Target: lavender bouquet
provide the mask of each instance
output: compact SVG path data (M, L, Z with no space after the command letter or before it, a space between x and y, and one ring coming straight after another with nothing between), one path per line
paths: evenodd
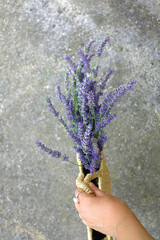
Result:
M80 163L80 173L77 179L81 179L81 174L86 177L90 176L91 177L89 181L92 180L98 187L103 188L99 184L104 176L103 183L105 183L105 178L109 178L108 169L103 173L103 177L97 177L101 169L101 166L104 166L103 148L105 143L109 139L106 135L104 128L111 123L112 120L115 119L116 115L113 111L114 106L128 90L131 90L136 82L135 80L128 83L120 85L117 89L110 90L104 95L104 90L106 85L114 71L109 69L103 78L99 77L99 71L100 67L99 65L93 66L93 59L97 59L101 57L106 43L111 39L107 36L96 51L91 51L93 45L96 41L91 41L83 50L79 50L79 55L80 59L77 64L73 62L71 58L67 55L63 58L67 63L68 68L65 74L65 86L66 92L63 94L59 85L56 89L58 99L63 103L66 111L66 118L62 117L52 104L51 98L47 98L47 102L49 110L58 121L65 129L68 134L72 139L74 144L73 148L78 156L78 163ZM70 161L69 156L58 151L50 149L38 140L36 140L37 147L46 152L54 158L58 158L64 161L75 163L75 162ZM88 228L88 239L92 240L113 239L103 234ZM86 179L82 177L84 183ZM109 188L109 183L107 187Z
M103 78L98 79L100 66L98 65L92 68L92 62L94 58L100 58L106 43L111 39L107 36L96 51L90 51L95 41L91 41L83 50L79 50L79 55L80 59L78 63L74 63L68 55L65 55L64 60L67 62L68 68L65 74L65 84L66 94L62 93L60 86L57 86L57 97L64 105L66 112L66 120L60 114L53 105L50 98L47 98L48 107L50 111L60 124L62 124L68 134L72 138L74 145L73 147L75 152L79 154L79 159L84 169L92 174L99 170L102 159L101 155L104 145L108 139L104 130L105 127L111 123L111 121L117 116L112 111L115 105L128 90L131 90L136 82L135 80L128 83L120 85L117 89L110 90L103 96L106 85L109 80L111 75L114 71L109 68L106 74ZM50 149L38 140L36 140L37 147L46 152L54 158L59 158L63 161L71 162L68 156L58 151Z

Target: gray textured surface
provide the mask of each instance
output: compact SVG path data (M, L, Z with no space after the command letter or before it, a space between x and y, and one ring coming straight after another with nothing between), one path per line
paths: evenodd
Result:
M126 95L116 109L118 117L106 130L111 140L106 144L104 152L111 176L112 184L112 193L126 202L148 230L156 239L160 238L160 192L160 98L159 59L160 23L156 20L160 18L160 5L159 0L133 0L101 0L97 1L59 0L55 1L39 0L32 1L26 0L22 1L0 0L0 69L1 73L0 86L0 231L0 240L49 240L72 239L79 240L86 239L86 228L81 223L72 201L75 188L75 179L78 173L77 168L53 159L36 148L34 143L37 138L53 149L61 150L65 153L70 155L71 159L75 158L71 141L49 112L45 101L46 97L51 96L58 109L62 107L54 97L54 89L57 82L63 87L63 79L60 74L64 69L56 59L67 53L73 55L90 39L96 38L98 42L110 33L111 41L107 46L104 56L103 67L112 67L115 71L109 86L117 86L121 83L135 78L139 81L134 90Z

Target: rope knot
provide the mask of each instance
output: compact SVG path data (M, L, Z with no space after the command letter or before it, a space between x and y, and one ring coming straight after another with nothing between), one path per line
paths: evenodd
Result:
M85 176L83 172L80 172L76 180L76 185L77 187L82 189L85 192L89 194L93 195L93 192L90 187L89 183L94 179L101 176L102 171L101 169L96 172L92 174L90 174L90 173Z

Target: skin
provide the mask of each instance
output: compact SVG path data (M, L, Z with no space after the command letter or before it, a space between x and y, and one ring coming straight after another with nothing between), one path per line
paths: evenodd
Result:
M80 193L78 197L79 199L79 203L75 203L76 208L79 213L83 223L87 226L98 231L110 236L116 237L119 240L155 240L146 230L134 214L126 204L121 200L111 195L107 194L100 190L92 183L90 183L90 186L93 191L94 195L90 195L84 192ZM75 195L82 190L78 189L75 191Z

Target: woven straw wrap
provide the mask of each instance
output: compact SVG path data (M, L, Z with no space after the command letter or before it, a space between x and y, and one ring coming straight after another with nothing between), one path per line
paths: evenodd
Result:
M99 170L93 174L87 174L86 176L84 175L82 165L80 159L79 161L79 156L77 153L77 162L79 166L79 174L76 180L76 186L81 189L85 192L89 194L93 194L93 192L90 187L89 184L93 179L98 178L98 188L103 191L109 194L111 193L111 183L110 178L109 171L106 164L103 151L101 153L102 160L101 165ZM93 240L92 237L92 229L91 229L87 227L88 236L88 240ZM107 236L102 240L112 240L112 238L113 237Z

